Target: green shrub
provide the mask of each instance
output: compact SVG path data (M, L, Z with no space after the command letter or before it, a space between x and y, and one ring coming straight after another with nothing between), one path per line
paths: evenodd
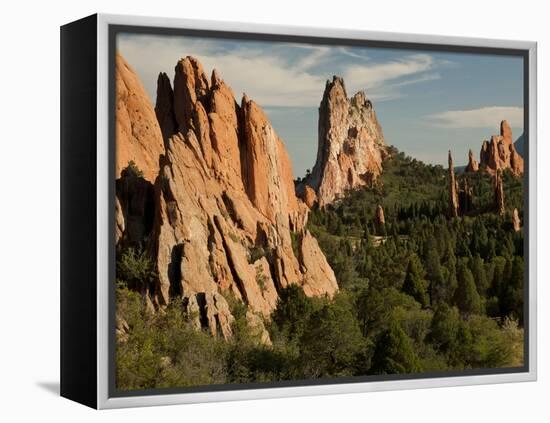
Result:
M120 252L116 265L116 275L117 279L125 282L129 288L140 291L148 287L156 278L156 274L152 262L145 251L131 247Z

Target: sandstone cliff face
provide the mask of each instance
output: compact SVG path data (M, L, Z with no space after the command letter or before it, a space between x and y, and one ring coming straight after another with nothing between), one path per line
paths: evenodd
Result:
M484 140L482 146L480 153L480 159L479 168L492 174L500 170L510 169L517 176L523 175L524 169L524 164L523 159L520 154L516 151L512 137L512 131L510 126L506 120L503 120L500 125L500 135L493 135L490 141Z
M268 318L278 299L278 290L294 283L302 286L307 295L333 295L338 288L334 274L316 241L306 229L308 207L295 196L291 162L284 146L260 107L244 95L240 106L235 100L232 92L215 70L208 79L199 61L187 56L176 64L173 88L165 74L159 75L156 111L165 145L153 191L154 213L148 248L158 274L157 284L151 290L155 307L162 307L175 296L183 298L188 310L197 312L197 325L226 338L230 338L232 317L226 296L231 295L246 304L250 313ZM246 318L261 333L262 343L269 343L260 320L251 315ZM293 251L291 231L298 241L298 253ZM127 226L120 225L120 231L124 233Z
M366 97L364 92L359 92L352 97L348 99L343 79L335 76L332 81L327 81L325 91L319 109L318 146L317 158L311 174L298 189L300 193L305 185L309 185L315 190L320 208L334 201L347 190L370 184L379 176L382 170L382 161L386 152L384 137L371 102Z
M116 178L120 176L123 169L127 167L129 162L133 161L142 172L144 179L153 183L159 171L159 157L164 151L161 132L153 109L144 88L138 77L121 55L117 53L115 65L116 104Z
M317 202L317 196L314 190L308 185L304 185L299 193L301 198L304 202L310 209L314 207Z

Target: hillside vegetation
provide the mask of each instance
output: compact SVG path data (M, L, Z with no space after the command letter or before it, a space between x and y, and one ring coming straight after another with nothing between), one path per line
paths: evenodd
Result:
M502 217L493 212L492 182L487 174L466 175L474 191L474 212L454 220L447 217L447 171L440 166L426 165L392 149L379 182L373 187L349 192L338 202L310 213L308 228L316 238L336 275L340 289L334 298L309 298L296 284L280 290L277 306L266 325L272 344L267 345L261 341L261 334L247 323L245 305L227 295L234 316L232 340L225 342L193 327L194 317L181 312L183 306L175 301L162 313L149 313L136 287L152 276L147 257L135 251L120 251L118 261L117 308L130 329L117 344L117 386L121 389L293 380L319 378L523 366L523 231L515 232L511 224L511 211L516 207L522 216L522 179L504 173L506 212ZM386 225L375 225L374 213L379 203L384 209Z

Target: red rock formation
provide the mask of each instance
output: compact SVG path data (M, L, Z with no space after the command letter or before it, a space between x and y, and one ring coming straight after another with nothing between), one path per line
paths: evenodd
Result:
M519 232L521 229L521 223L519 215L517 208L514 208L512 216L512 220L513 228L515 232Z
M245 97L241 105L243 134L241 147L242 173L245 189L254 206L274 224L278 214L298 211L298 201L294 192L294 185L290 160L283 144L268 121L262 109L255 103Z
M450 217L458 217L459 213L458 187L458 185L455 177L454 166L451 152L449 149L448 157L449 171L449 200L448 213Z
M468 163L465 169L465 172L469 172L474 173L478 171L479 170L479 166L478 162L474 158L472 150L470 148L468 159Z
M495 209L497 213L501 216L503 216L505 212L504 187L503 189L502 171L499 168L494 175L494 199Z
M300 194L300 197L304 202L310 209L314 207L317 202L317 196L315 192L309 185L305 185L302 190Z
M385 219L383 207L379 204L376 209L375 214L375 224L376 230L378 235L385 235Z
M292 168L286 149L259 106L245 96L239 107L231 90L214 70L209 80L197 59L186 57L176 65L173 91L167 76L160 74L158 81L156 115L161 123L162 136L158 127L157 138L165 145L154 187L155 214L148 247L159 277L153 298L156 307L161 307L177 295L184 299L188 310L197 311L201 317L196 324L226 338L230 338L232 317L225 296L229 293L246 304L249 312L267 318L276 305L279 289L293 283L301 285L307 295L333 295L338 288L335 276L314 238L305 228L309 208L295 196ZM117 230L124 234L128 226L117 220ZM293 249L291 231L296 233L298 252ZM257 325L258 320L250 316L249 321ZM125 207L121 200L117 205L120 210Z
M173 92L170 80L165 72L159 74L157 81L157 96L155 109L155 113L161 129L163 136L165 139L177 132L174 110L174 103Z
M332 81L327 81L326 87L319 109L319 133L317 158L311 174L302 184L311 186L316 192L319 204L322 207L332 202L343 194L347 190L370 184L379 176L382 170L382 161L386 153L384 137L371 102L366 97L364 92L359 92L349 99L346 92L343 79L335 76ZM299 192L304 188L299 187Z
M523 158L516 150L512 138L512 131L510 126L506 120L503 120L500 125L500 135L492 135L490 142L484 140L480 153L480 168L492 174L499 170L510 169L514 174L518 176L523 174L524 168Z
M129 162L133 161L142 172L145 179L150 182L154 181L159 169L159 156L164 153L164 146L161 131L152 106L140 80L122 56L117 53L115 61L116 107L116 122L115 126L116 136L116 178L120 176L123 169L127 167Z

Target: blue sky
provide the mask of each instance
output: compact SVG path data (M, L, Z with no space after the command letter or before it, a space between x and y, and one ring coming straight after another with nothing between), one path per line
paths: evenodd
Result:
M387 141L409 155L429 163L446 164L448 149L452 150L457 164L466 163L469 148L478 156L482 140L496 134L501 120L506 118L511 124L515 139L521 135L523 128L523 65L520 57L438 52L283 43L156 35L118 34L116 47L138 74L154 104L158 72L166 72L172 79L175 65L181 57L192 55L200 60L209 75L214 67L231 87L239 104L243 92L263 107L275 129L286 145L292 160L295 176L303 176L307 168L312 168L316 157L318 108L327 79L335 75L343 76L349 97L359 90L364 90L373 103Z

